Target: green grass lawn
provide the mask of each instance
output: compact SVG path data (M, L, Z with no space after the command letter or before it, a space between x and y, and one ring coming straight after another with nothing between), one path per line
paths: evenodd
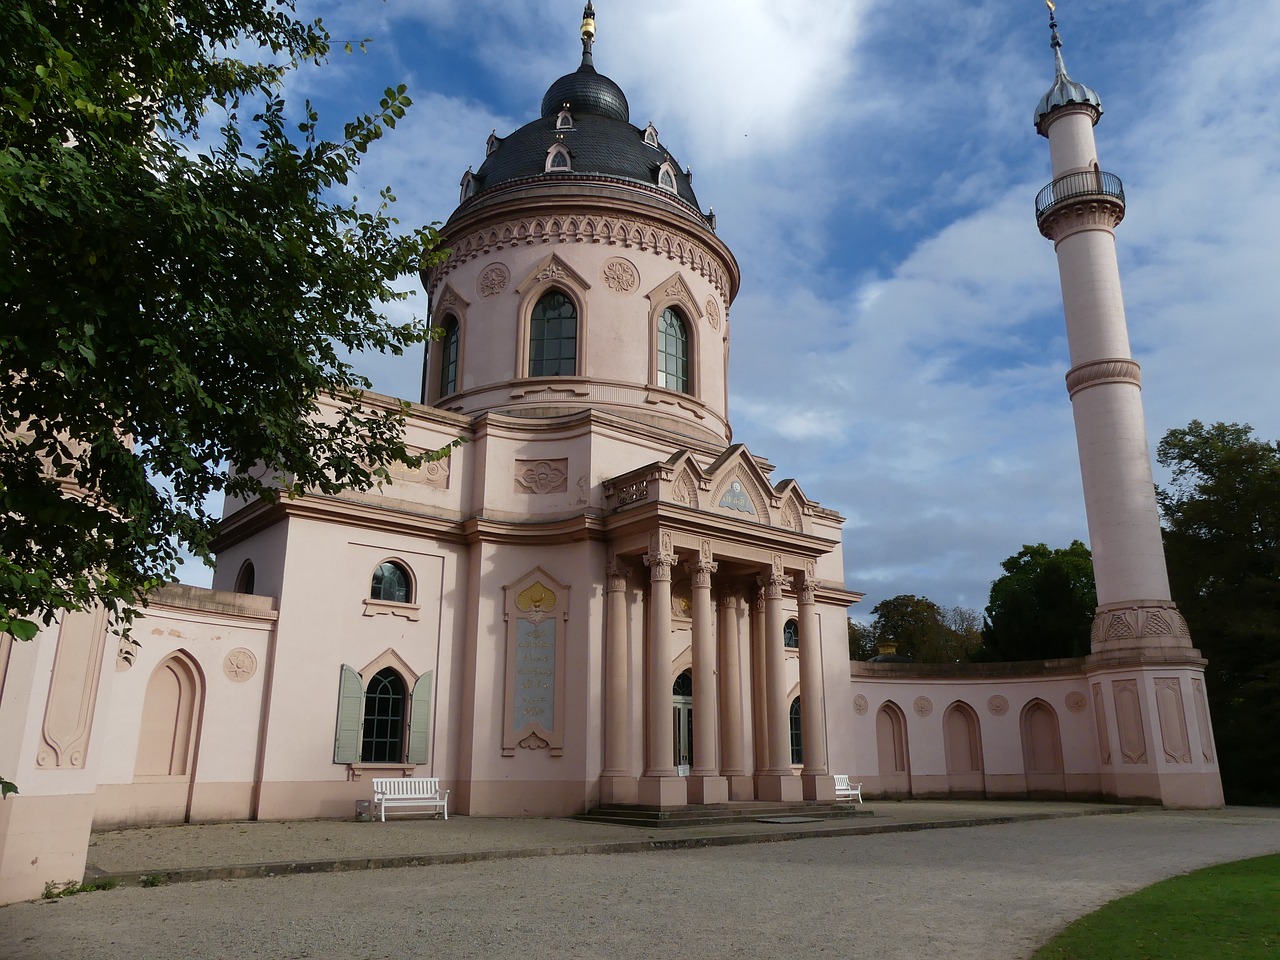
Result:
M1213 867L1167 880L1111 903L1070 925L1061 934L1034 954L1032 960L1277 960L1280 956L1280 854Z

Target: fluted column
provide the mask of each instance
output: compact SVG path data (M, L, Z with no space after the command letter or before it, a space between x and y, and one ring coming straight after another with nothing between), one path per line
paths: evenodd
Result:
M688 786L690 803L722 803L728 800L727 781L719 774L718 759L719 734L716 671L716 642L711 591L712 576L719 566L711 558L710 542L704 543L699 558L689 564L692 586L693 641L692 650L694 736L693 765Z
M646 648L646 725L645 768L639 791L640 802L649 805L664 806L681 805L688 801L684 779L678 777L673 761L673 727L671 681L672 648L671 595L672 568L677 559L671 547L671 534L654 534L644 561L650 572L650 585L648 605L648 632Z
M626 594L628 568L615 560L606 568L605 707L605 752L602 779L602 803L634 803L636 799L635 780L629 769L630 715L628 664L628 631Z
M801 782L791 772L784 638L785 614L782 606L783 592L791 583L791 578L783 574L780 562L775 561L772 573L759 579L765 599L765 664L767 703L768 765L764 775L756 779L759 799L778 801L791 801L802 799Z
M721 757L721 772L728 780L730 800L749 800L754 798L753 782L745 765L744 717L742 706L741 639L739 627L739 611L740 595L737 590L725 588L719 593L719 678Z
M828 756L825 717L825 693L823 679L823 663L819 621L815 599L816 581L811 563L798 589L799 623L799 657L801 676L801 725L803 756L802 784L805 800L835 800L834 779L829 776Z

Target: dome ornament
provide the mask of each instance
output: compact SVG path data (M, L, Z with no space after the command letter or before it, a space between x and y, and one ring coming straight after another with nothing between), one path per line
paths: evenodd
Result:
M584 8L583 19L581 27L581 34L583 46L583 64L592 64L592 49L596 32L594 7L592 1L588 0Z
M1103 112L1100 98L1091 88L1071 79L1067 72L1062 53L1062 41L1058 29L1055 0L1045 0L1049 13L1049 22L1051 33L1051 47L1054 51L1055 65L1055 81L1051 88L1040 101L1035 116L1035 127L1041 135L1047 136L1045 121L1060 108L1075 105L1082 105L1093 109L1095 124Z

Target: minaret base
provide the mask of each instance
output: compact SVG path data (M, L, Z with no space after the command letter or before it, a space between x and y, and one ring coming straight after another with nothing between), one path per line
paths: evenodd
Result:
M1099 753L1102 791L1115 800L1158 803L1170 809L1215 809L1225 805L1204 685L1204 661L1194 649L1135 649L1122 658L1117 651L1091 655L1086 661Z

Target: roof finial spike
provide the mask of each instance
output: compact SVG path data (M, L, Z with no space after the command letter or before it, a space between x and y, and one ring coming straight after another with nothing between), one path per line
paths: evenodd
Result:
M583 47L583 57L582 66L588 66L593 67L592 49L596 32L594 7L591 0L587 0L584 10L581 31Z
M1058 23L1056 19L1056 3L1052 0L1045 0L1049 13L1049 23L1051 31L1051 46L1054 51L1056 71L1058 76L1064 78L1068 77L1062 54L1062 41L1058 29Z

